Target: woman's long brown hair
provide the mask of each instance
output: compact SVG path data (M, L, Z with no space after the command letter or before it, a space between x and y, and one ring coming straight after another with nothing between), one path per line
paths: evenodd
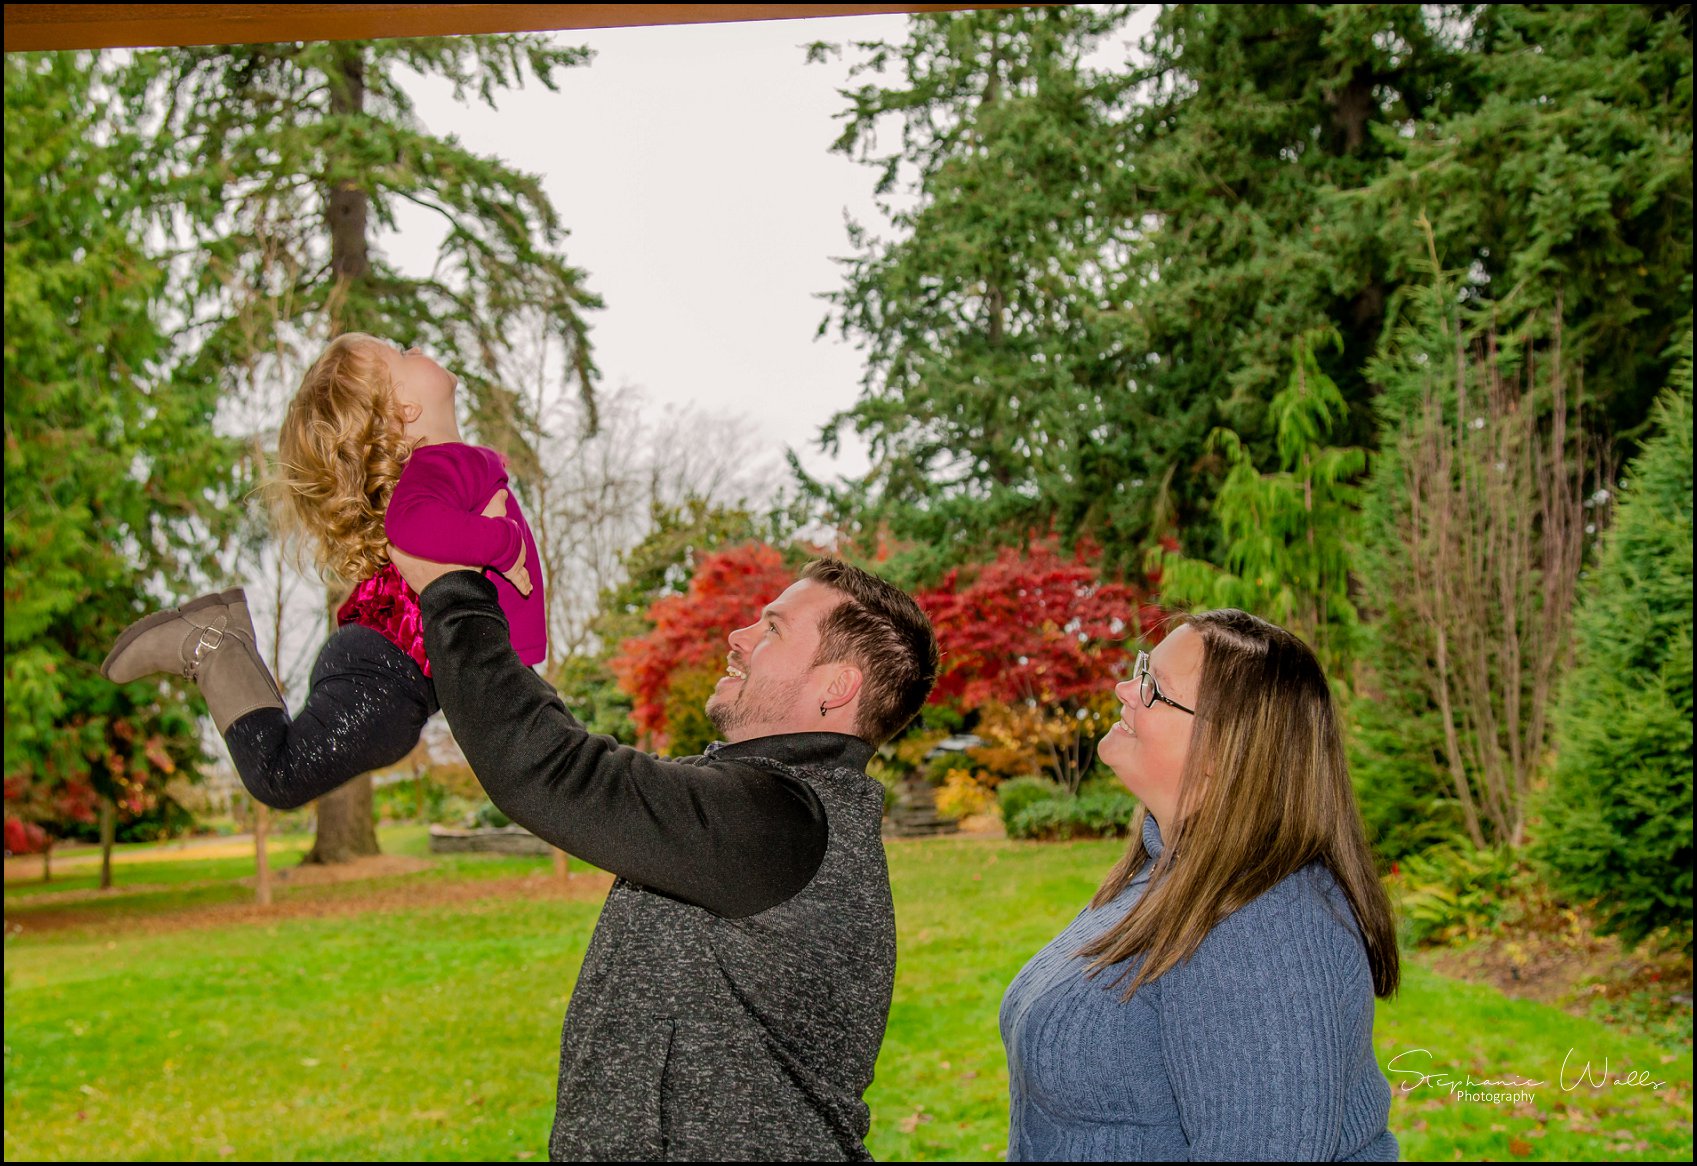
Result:
M1191 748L1181 777L1176 822L1161 824L1164 845L1145 893L1116 926L1081 949L1093 976L1119 965L1121 979L1130 979L1123 998L1190 957L1213 927L1310 862L1319 861L1331 873L1351 907L1367 954L1376 996L1387 997L1398 989L1400 970L1391 905L1375 871L1347 768L1335 707L1321 666L1308 646L1286 630L1241 611L1227 609L1175 618L1200 633L1204 651ZM1091 900L1095 908L1110 902L1149 861L1141 831L1144 811L1133 824L1131 846ZM1133 977L1123 962L1141 954L1143 961Z

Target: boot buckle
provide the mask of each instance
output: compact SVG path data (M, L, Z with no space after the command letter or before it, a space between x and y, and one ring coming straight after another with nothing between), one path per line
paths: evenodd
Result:
M218 648L225 637L224 629L211 625L200 629L199 637L183 670L184 677L194 679L199 666L206 654Z

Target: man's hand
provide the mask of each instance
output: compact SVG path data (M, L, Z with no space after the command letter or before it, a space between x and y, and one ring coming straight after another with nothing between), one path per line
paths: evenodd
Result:
M429 585L444 575L457 570L472 570L477 569L468 565L442 563L413 556L390 543L389 548L390 557L402 576L415 593L421 595Z
M524 596L530 596L532 586L526 563L527 552L521 536L518 557L510 567L501 570L501 574ZM506 502L509 492L502 490L495 494L482 512L483 517L506 517Z
M532 585L528 571L525 565L526 555L526 550L521 540L518 558L514 564L500 573L509 581L522 596L530 596Z

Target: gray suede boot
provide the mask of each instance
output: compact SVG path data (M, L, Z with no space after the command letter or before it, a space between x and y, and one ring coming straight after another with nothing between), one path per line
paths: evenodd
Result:
M190 600L181 607L148 615L124 630L101 666L101 674L118 683L126 683L154 673L176 673L198 682L220 734L239 717L260 708L287 708L258 652L251 618L242 589L236 588Z

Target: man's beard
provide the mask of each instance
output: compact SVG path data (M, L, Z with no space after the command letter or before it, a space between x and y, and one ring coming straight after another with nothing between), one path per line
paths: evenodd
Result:
M789 681L769 684L749 678L743 681L734 697L718 698L717 694L709 697L705 707L706 714L722 738L729 740L744 727L778 724L788 719L806 684L806 678L799 677Z

